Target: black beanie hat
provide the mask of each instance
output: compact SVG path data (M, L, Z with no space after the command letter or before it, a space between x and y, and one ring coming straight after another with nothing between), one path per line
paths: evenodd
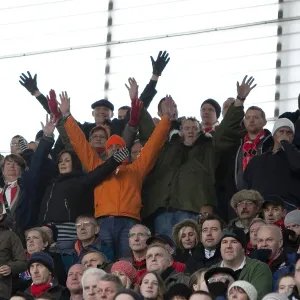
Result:
M46 267L52 274L53 277L54 275L54 263L52 258L48 253L44 252L34 252L30 257L27 263L27 268L30 274L30 268L31 264L39 262L40 263Z
M201 109L204 104L209 104L213 106L216 112L216 114L217 120L220 116L221 112L221 107L216 100L212 99L209 99L205 100L201 105Z
M191 288L190 288L186 285L182 283L177 283L173 285L172 285L168 291L164 295L164 300L171 300L172 298L177 296L186 298L188 300L193 292Z
M242 246L246 251L247 247L247 239L246 235L243 230L239 228L231 227L232 228L228 228L224 229L223 234L223 235L220 242L226 237L231 237L235 239L239 242L240 242Z

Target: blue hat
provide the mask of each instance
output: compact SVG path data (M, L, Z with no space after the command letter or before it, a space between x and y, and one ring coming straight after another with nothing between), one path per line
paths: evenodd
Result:
M114 105L112 103L105 99L101 99L103 100L99 100L95 102L91 105L91 108L94 109L97 107L102 107L100 106L106 107L113 111L114 111Z
M31 255L30 258L27 263L27 268L30 274L30 268L31 264L36 263L40 263L46 267L53 275L54 273L54 263L52 258L48 253L44 252L36 252Z

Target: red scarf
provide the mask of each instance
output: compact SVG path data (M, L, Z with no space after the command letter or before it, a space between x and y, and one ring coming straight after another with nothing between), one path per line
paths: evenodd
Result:
M279 227L281 230L282 231L286 230L285 229L284 220L284 218L283 218L278 221L274 222L274 225Z
M17 184L13 186L10 190L10 201L8 201L8 204L10 208L15 199L18 189L18 188ZM3 194L3 189L2 192L0 194L0 202L3 202L4 199ZM10 185L12 184L8 184L8 188Z
M35 296L36 297L44 293L51 288L52 284L53 283L43 283L45 284L37 285L33 284L30 286L30 290L31 294Z
M264 130L262 130L256 137L252 142L250 139L248 133L246 134L244 138L243 149L243 170L244 172L248 164L253 157L257 155L257 147L261 140L262 139L264 138L265 134Z

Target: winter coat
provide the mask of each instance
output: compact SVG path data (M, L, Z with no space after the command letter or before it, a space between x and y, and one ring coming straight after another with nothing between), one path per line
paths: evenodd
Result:
M237 189L238 190L242 190L244 185L243 178L244 171L243 170L243 151L244 137L240 140L240 145L238 149L236 154L235 165L235 181ZM269 130L265 129L264 128L265 135L258 144L257 147L257 155L260 155L268 151L273 147L274 143L271 132Z
M141 194L142 184L144 179L148 173L153 167L158 156L165 142L170 126L170 121L165 115L155 129L152 135L144 147L139 156L132 164L119 167L117 171L96 187L94 191L95 211L95 217L110 216L123 216L135 219L140 220L140 211L142 206L141 199ZM96 155L94 150L89 145L80 129L72 116L66 120L65 127L71 142L78 156L85 168L89 171L93 170L104 162Z
M165 284L166 290L167 290L172 286L177 283L183 283L187 285L188 285L189 281L189 277L188 275L184 273L180 273L173 269L173 267L168 267L166 270L161 273L161 277L163 280Z
M57 284L55 284L49 288L46 292L48 294L56 300L70 300L70 294L67 288L64 287ZM25 290L25 294L28 294L33 296L30 291L30 287L29 287Z
M239 273L238 280L243 280L247 281L253 285L256 289L258 293L258 295L257 299L261 299L267 294L272 292L272 274L267 264L261 262L257 260L246 257L246 263L242 270ZM221 262L216 265L211 267L220 267L222 262Z
M21 241L15 233L4 227L0 227L0 266L4 265L8 265L12 271L11 275L7 276L0 275L0 297L3 297L7 299L11 298L12 288L12 278L18 274L26 270L26 264L27 264L25 252L22 245Z
M300 153L294 145L289 143L286 141L281 141L282 149L274 153L270 151L255 157L251 160L246 169L244 174L245 186L246 189L253 189L259 191L263 197L270 195L278 195L285 201L286 207L289 211L294 209L300 206Z
M160 208L170 207L175 209L195 212L199 213L201 206L208 204L215 204L216 199L215 186L215 171L218 165L220 153L228 150L231 146L236 144L236 132L240 130L240 123L244 117L243 107L239 107L231 106L223 120L217 128L213 137L209 134L201 133L195 143L191 146L185 146L179 137L173 137L165 145L152 171L149 175L144 185L143 198L143 217L147 217L153 214Z

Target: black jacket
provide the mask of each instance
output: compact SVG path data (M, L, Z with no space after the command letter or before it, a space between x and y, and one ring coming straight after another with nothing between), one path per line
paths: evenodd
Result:
M289 143L286 141L281 141L282 148L275 154L270 151L261 155L255 157L251 160L246 169L244 174L245 188L248 189L253 189L259 191L263 197L274 194L281 196L285 202L287 210L293 210L300 206L300 153L294 145Z

